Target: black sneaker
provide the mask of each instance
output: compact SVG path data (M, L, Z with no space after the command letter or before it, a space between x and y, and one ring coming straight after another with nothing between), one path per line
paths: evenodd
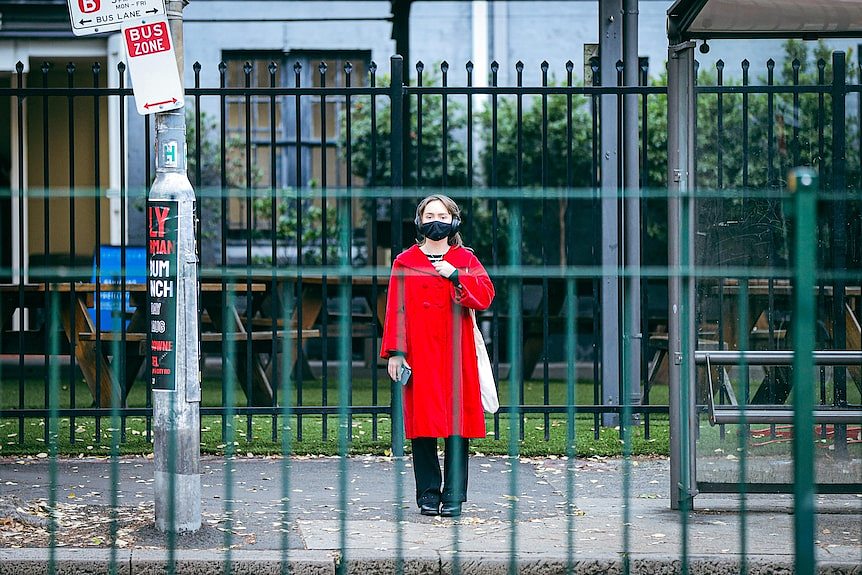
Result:
M441 508L440 515L444 517L459 517L462 512L462 505L459 501L458 503L444 503Z
M439 503L424 503L420 505L420 514L427 516L436 516L440 514L440 507Z

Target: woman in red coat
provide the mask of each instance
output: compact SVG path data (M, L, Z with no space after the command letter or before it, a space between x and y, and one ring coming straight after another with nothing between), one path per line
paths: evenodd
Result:
M433 195L421 200L416 211L417 243L397 256L393 264L389 286L381 356L388 360L388 374L394 380L401 379L403 368L412 369L412 375L404 387L404 408L406 437L411 438L417 501L421 514L459 517L467 488L467 439L485 437L485 420L481 402L476 351L470 309L481 310L490 307L495 291L487 272L471 250L464 247L459 233L460 211L454 200L442 195ZM445 440L444 474L442 478L437 452L437 437Z

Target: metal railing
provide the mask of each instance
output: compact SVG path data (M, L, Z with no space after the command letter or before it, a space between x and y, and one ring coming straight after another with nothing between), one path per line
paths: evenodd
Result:
M202 284L219 284L234 295L238 314L256 307L256 288L275 294L281 284L272 272L286 263L325 277L333 259L338 209L350 209L351 262L370 267L370 302L377 300L379 280L388 274L383 260L410 243L410 227L391 224L392 220L408 222L414 199L431 185L464 200L466 240L492 268L505 265L507 206L475 191L493 185L505 199L508 187L525 186L549 191L525 206L524 218L537 218L560 239L526 226L524 262L536 266L536 275L524 278L529 347L523 353L519 389L540 368L541 401L518 393L522 437L525 413L542 414L548 440L551 414L566 412L565 403L552 400L552 373L565 363L561 325L563 299L554 295L558 281L548 277L543 267L595 263L594 251L573 244L597 238L588 213L598 207L590 192L570 202L556 190L598 183L595 141L585 156L584 138L598 132L597 97L603 93L622 94L615 88L575 86L572 63L568 63L565 83L554 86L543 64L541 86L525 87L519 62L517 87L498 87L494 62L490 87L473 88L472 65L466 67L467 87L449 86L449 65L440 66L440 86L427 85L428 72L420 62L410 87L396 59L387 86L379 87L376 64L368 65L368 77L353 80L351 64L345 65L337 87L327 87L327 65L317 67L318 80L304 87L300 64L286 70L272 62L266 69L270 77L257 78L253 64L219 63L219 88L200 87L201 66L195 63L195 85L186 91L192 105L189 125L190 177L199 195ZM126 102L132 91L124 85L122 64L116 81L97 64L83 75L75 63L57 71L47 62L26 75L22 65L6 94L18 103L17 122L22 150L25 123L41 119L42 138L26 145L29 162L42 162L39 177L24 178L20 168L8 199L19 221L45 204L39 223L25 235L21 225L9 231L18 237L6 279L12 285L20 283L21 262L25 262L27 283L67 282L69 306L93 298L96 312L129 316L133 305L104 286L118 280L123 291L141 275L143 188L132 183L151 181L153 170L150 118L126 118ZM311 323L300 305L290 320L305 327L296 333L300 370L296 371L297 435L302 438L304 415L321 414L323 438L329 435L327 416L339 409L330 403L332 354L337 329L330 301L337 288L322 280L318 317ZM6 382L18 379L20 402L3 410L22 419L46 415L26 399L33 352L46 357L38 333L45 320L31 310L22 330L18 315L3 347L17 356L17 366L6 364ZM80 359L67 348L69 400L62 412L73 417L97 415L109 406L108 359L86 367L94 373L80 374ZM141 344L143 329L120 321L118 335L102 329L73 333L68 345L103 348L120 340L120 387L127 392L137 376L149 386L148 368L125 364L125 350ZM278 415L276 392L261 396L254 358L265 344L249 329L246 338L234 337L247 403L239 413ZM389 390L372 363L369 350L379 345L379 323L372 321L356 331L351 345L360 346L372 392L370 405L351 405L352 413L371 414L377 439L377 415L390 413L391 406L380 399ZM499 304L483 318L495 365L512 363L504 335L511 317ZM582 277L578 285L578 322L597 326L599 280ZM600 356L596 342L585 337L577 359L597 372ZM204 326L203 349L227 362L223 343ZM75 389L81 375L93 382L93 405ZM311 406L305 400L307 386L318 377L320 401ZM584 413L620 412L619 406L601 404L583 404ZM142 405L123 404L124 417L149 413L148 398ZM642 101L663 95L665 88L643 86ZM229 85L231 66L241 66L242 86ZM391 189L374 192L382 184L410 188L394 201ZM105 154L105 131L119 130L110 153ZM271 355L281 343L275 322L271 331ZM105 164L122 173L105 186ZM306 286L300 279L292 288L294 306ZM663 301L646 318L661 323ZM565 153L565 170L554 166L551 156ZM224 406L208 405L202 413L223 415ZM662 413L666 407L643 405L641 413ZM33 295L17 289L19 308ZM55 158L61 142L66 152L61 165ZM338 118L331 118L333 101L339 101ZM217 314L202 309L205 322ZM206 110L218 109L218 123ZM347 185L334 190L333 178ZM82 227L93 232L83 241ZM278 380L278 364L269 376ZM54 124L65 126L63 138ZM566 231L581 228L581 237Z

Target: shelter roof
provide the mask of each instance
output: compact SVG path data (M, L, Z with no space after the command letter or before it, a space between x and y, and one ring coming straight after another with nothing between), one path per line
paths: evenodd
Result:
M795 38L812 39L832 37L862 37L862 0L678 0L668 9L668 37L674 42L698 39L741 38Z

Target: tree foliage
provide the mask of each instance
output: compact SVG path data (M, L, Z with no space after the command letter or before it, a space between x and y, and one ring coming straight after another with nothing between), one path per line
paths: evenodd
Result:
M740 70L747 70L748 84L781 86L779 93L727 94L703 94L698 98L697 141L697 180L699 188L709 190L735 190L736 194L720 194L700 201L698 226L703 246L698 251L703 263L711 265L764 265L783 267L789 262L789 222L784 213L782 193L786 188L786 175L794 166L810 166L819 170L822 188L829 191L833 186L833 99L831 93L800 93L793 90L794 86L831 85L833 78L831 51L820 41L812 50L805 42L790 40L784 44L785 58L778 62L768 61L758 72L744 60ZM858 148L850 143L858 141L858 116L848 109L839 121L845 132L845 169L848 183L858 180ZM701 70L698 78L700 85L715 85L718 72L728 69L719 61L715 70ZM828 211L824 206L821 243L828 243ZM847 65L847 82L854 82L857 71ZM745 81L741 78L725 85L739 85ZM771 198L764 197L763 191L772 192Z
M410 187L440 187L444 185L443 162L443 150L446 145L447 161L445 187L464 187L467 183L467 169L466 146L461 137L466 126L466 117L464 106L458 101L447 100L446 134L443 138L443 97L438 94L426 94L421 96L422 115L418 113L420 103L418 97L410 97L409 134L406 163L410 168L406 174L406 185ZM352 173L364 179L367 186L376 187L387 187L391 185L391 127L390 100L384 97L370 98L355 98L351 111L350 126L352 138ZM346 117L342 117L343 128L341 132L345 139L347 131ZM388 85L388 76L381 76L381 84ZM376 129L372 130L373 121ZM434 82L433 76L429 81Z
M705 87L717 85L719 69L698 70L696 178L700 190L718 190L722 197L706 192L698 202L698 230L705 249L698 251L704 263L723 265L763 262L777 266L786 264L788 225L779 200L761 198L761 190L783 191L788 170L802 164L818 168L825 190L832 187L833 100L830 93L794 92L793 85L830 85L833 75L831 53L823 42L814 45L792 40L784 44L784 58L757 68L745 64L750 85L765 85L770 82L783 88L776 93L718 93ZM600 176L594 164L594 115L590 98L579 95L508 95L497 95L495 109L489 104L475 113L476 154L475 186L492 190L472 195L473 245L485 255L492 252L491 237L495 229L498 235L496 250L500 263L508 261L509 200L493 200L494 188L523 190L522 200L545 188L577 190L543 201L528 199L523 202L522 263L594 263L600 209L592 188ZM640 117L641 129L646 125L645 148L641 150L643 188L649 190L642 204L643 262L652 266L667 262L667 96L653 94L646 97L646 117ZM465 110L449 96L448 131L443 137L440 96L423 97L422 186L442 185L442 145L450 152L446 186L458 188L466 162ZM355 104L353 112L353 171L374 185L389 185L389 98L378 98L376 135L371 132L369 105ZM859 178L859 121L854 109L848 109L842 124L845 130L847 187L852 191ZM417 158L416 99L411 98L410 158ZM724 67L724 85L741 85L741 72ZM407 186L418 185L415 168L407 176ZM856 81L856 70L847 65L847 82ZM652 80L653 85L667 85L666 73ZM374 158L369 151L371 137L377 137Z

